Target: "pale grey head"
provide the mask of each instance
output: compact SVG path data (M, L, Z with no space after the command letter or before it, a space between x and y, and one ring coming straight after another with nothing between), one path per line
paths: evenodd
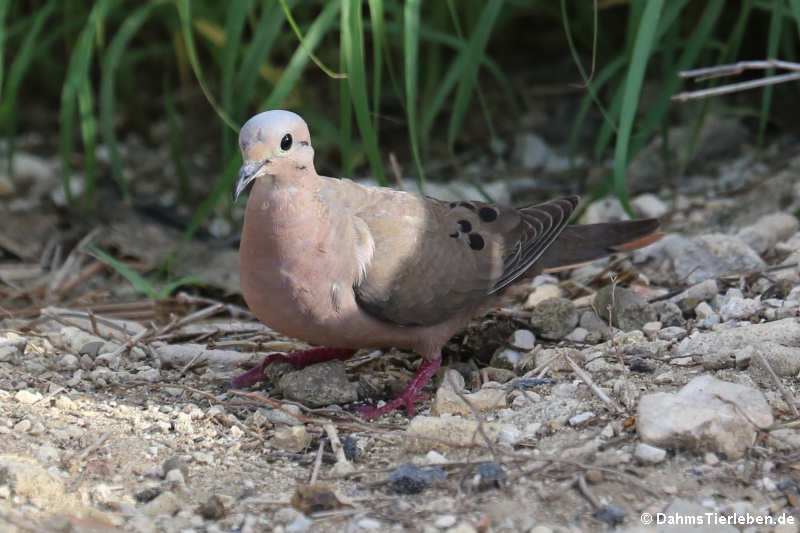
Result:
M281 110L270 110L251 117L243 126L239 135L239 146L244 160L234 187L233 198L235 202L242 192L255 180L262 177L285 175L299 171L314 172L313 161L314 152L310 140L310 135L307 124L300 116L293 112Z

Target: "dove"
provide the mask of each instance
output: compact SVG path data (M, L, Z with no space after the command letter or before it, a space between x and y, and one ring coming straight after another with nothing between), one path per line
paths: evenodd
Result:
M568 225L579 198L567 197L519 208L474 201L443 201L382 187L374 187L316 174L309 127L299 115L285 110L270 110L251 117L240 130L239 146L244 160L233 190L234 201L251 186L244 217L239 254L240 284L245 302L258 319L277 332L324 348L267 356L262 363L232 381L233 388L249 387L264 380L268 364L275 361L288 361L298 368L323 361L349 358L359 349L396 347L422 356L421 366L401 396L380 406L362 409L362 415L371 419L403 406L412 417L421 391L440 367L442 346L476 315L492 309L508 286L530 276L577 266L611 254L640 248L660 239L656 218L587 225Z

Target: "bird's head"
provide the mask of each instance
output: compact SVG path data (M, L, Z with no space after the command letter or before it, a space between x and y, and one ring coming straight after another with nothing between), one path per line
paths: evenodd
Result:
M314 173L313 159L314 153L307 124L300 116L290 111L278 110L270 110L251 117L243 126L239 135L239 146L244 160L234 187L233 196L234 203L246 188L258 178L267 177L277 178L298 176L304 173Z

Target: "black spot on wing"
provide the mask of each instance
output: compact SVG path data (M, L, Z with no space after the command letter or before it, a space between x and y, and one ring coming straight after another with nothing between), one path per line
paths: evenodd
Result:
M462 201L458 203L461 206L474 211L476 209L474 205L472 203L464 201Z
M454 238L458 238L460 234L459 233L457 230L456 232L449 234L449 237Z
M490 207L483 207L479 209L478 214L482 221L487 222L491 222L497 219L498 215L498 211L494 208Z
M469 241L470 247L474 250L480 250L484 248L485 242L483 238L480 234L474 233L469 233Z
M470 222L466 220L460 220L457 222L459 226L462 233L468 233L471 231L472 227Z

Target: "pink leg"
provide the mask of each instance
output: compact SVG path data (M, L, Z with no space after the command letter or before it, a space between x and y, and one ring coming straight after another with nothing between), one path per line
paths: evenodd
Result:
M294 352L286 354L275 353L266 356L261 364L257 365L248 371L234 378L231 383L231 387L237 389L245 388L264 381L266 367L273 362L287 362L299 369L314 364L336 359L345 360L350 358L356 351L355 349L333 348L317 348L308 350Z
M372 419L380 416L402 406L405 406L407 415L411 418L415 416L414 402L420 399L421 395L419 393L430 380L439 368L442 361L441 357L431 360L423 360L422 364L410 383L401 395L397 398L380 407L364 407L359 410L361 415L366 419Z

